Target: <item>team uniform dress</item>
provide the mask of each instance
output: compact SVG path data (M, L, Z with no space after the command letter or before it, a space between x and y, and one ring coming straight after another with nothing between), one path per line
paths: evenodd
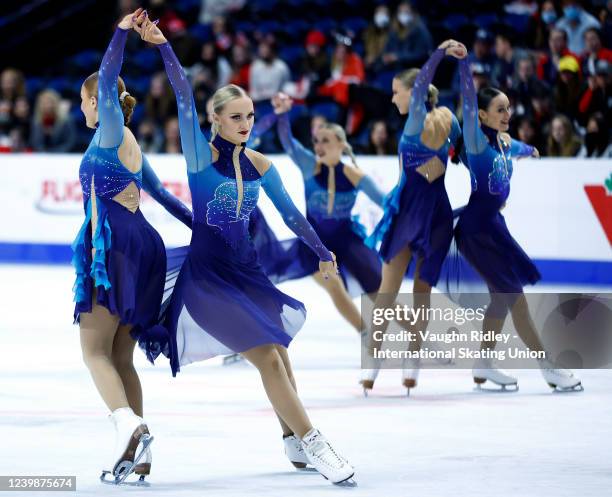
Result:
M98 91L99 124L81 162L79 174L83 195L85 219L74 242L72 263L76 272L74 291L75 308L74 315L75 322L79 322L81 313L90 313L94 304L102 305L119 318L121 324L132 324L131 334L151 360L158 350L168 346L167 333L158 323L166 273L166 251L160 235L147 221L139 208L140 190L144 189L173 215L190 227L192 220L191 211L164 189L143 155L141 169L133 174L121 162L118 155L124 132L124 119L118 97L117 80L121 67L127 32L118 27L103 58L99 72ZM93 303L94 289L97 297Z
M170 364L174 375L180 370L180 366L222 354L239 353L264 344L277 344L287 347L305 320L306 311L302 303L278 290L267 277L258 261L256 251L249 235L249 217L256 204L262 187L290 227L316 254L319 260L332 261L332 256L309 224L294 205L284 188L277 170L273 165L261 176L244 146L228 142L218 134L210 145L200 130L191 88L183 70L169 44L158 45L169 77L177 98L180 130L193 206L193 228L190 246L184 250L184 255L165 314L164 324L170 332L174 355L170 354ZM218 158L213 162L211 146L218 152Z
M460 71L464 118L463 133L467 157L467 163L470 173L472 190L468 203L459 217L455 230L455 237L459 251L483 278L492 292L501 293L521 293L525 284L535 284L540 278L540 274L528 256L510 234L501 211L510 193L510 181L513 171L512 157L528 157L533 154L534 148L519 141L502 137L498 143L498 132L478 123L477 97L468 64L464 58L460 62Z
M454 146L461 133L460 126L453 115L448 137L442 146L435 150L424 145L421 138L428 109L427 100L428 90L437 66L446 53L443 49L437 49L421 69L412 89L409 114L399 144L400 179L395 188L385 199L383 217L367 241L370 247L379 247L379 253L385 262L389 262L402 250L408 246L416 259L423 258L420 273L420 278L433 286L438 282L442 266L451 244L453 233L453 214L444 183L444 174L431 182L416 170L436 156L446 166L450 147Z

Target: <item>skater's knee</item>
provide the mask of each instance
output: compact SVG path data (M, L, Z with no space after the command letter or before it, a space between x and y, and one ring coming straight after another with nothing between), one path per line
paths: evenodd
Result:
M86 366L90 371L94 370L100 366L103 366L111 363L110 357L102 351L98 350L89 350L84 348L82 351L82 355L83 361Z

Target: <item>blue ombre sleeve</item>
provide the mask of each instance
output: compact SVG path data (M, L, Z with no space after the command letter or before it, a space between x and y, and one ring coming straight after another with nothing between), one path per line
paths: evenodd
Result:
M316 164L316 157L311 151L307 149L297 140L292 135L288 113L283 113L278 116L278 122L277 127L280 141L285 151L300 169L305 179L313 175Z
M403 133L408 136L412 136L421 133L423 128L425 117L427 113L426 102L429 88L438 65L445 55L445 50L441 49L437 49L432 54L428 60L422 67L419 72L412 89L410 102L409 115Z
M473 82L472 76L467 58L463 58L459 62L460 83L463 100L463 136L466 149L469 154L479 154L487 147L487 141L486 137L480 128L478 120L478 108L476 91Z
M188 172L195 173L201 171L211 163L211 150L200 128L191 86L181 65L168 42L158 46L164 63L167 74L176 96L182 151L187 163Z
M119 99L117 83L123 60L123 54L128 32L129 31L117 28L103 57L98 74L98 121L100 141L99 146L103 148L111 148L120 146L123 140L124 118Z
M286 225L305 243L316 253L320 260L327 261L333 261L331 253L323 244L313 228L297 208L286 191L279 174L274 165L271 165L267 172L262 177L262 185L264 190L275 206L281 215Z
M525 157L531 157L535 149L536 148L518 140L511 138L511 156L516 158Z
M143 154L142 173L142 185L146 192L168 211L171 215L179 220L188 227L192 229L192 212L181 202L164 188L161 182L151 167L146 157Z
M382 208L385 195L378 187L370 177L366 175L361 180L356 187L360 190L365 194L375 203Z

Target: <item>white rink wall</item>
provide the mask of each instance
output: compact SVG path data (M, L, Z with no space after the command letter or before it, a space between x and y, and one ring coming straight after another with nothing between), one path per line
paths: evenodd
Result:
M575 159L527 159L514 162L511 196L503 212L512 234L539 266L545 279L559 283L612 284L612 193L606 189L604 181L612 176L612 162L605 160ZM0 186L0 262L26 263L66 262L70 244L74 238L83 219L82 195L77 173L82 155L8 154L0 156L4 176ZM190 205L190 199L184 159L179 155L150 155L149 161L168 190ZM162 235L168 247L189 244L190 231L144 193L142 209L147 218ZM384 191L389 191L398 180L398 162L396 157L359 156L358 165L371 175ZM446 184L453 207L459 207L467 202L471 190L467 168L448 163ZM300 172L286 155L269 156L278 168L287 189L298 206L304 208L303 184ZM369 232L380 217L382 211L363 195L359 195L355 211ZM262 191L259 204L271 225L282 239L292 235Z

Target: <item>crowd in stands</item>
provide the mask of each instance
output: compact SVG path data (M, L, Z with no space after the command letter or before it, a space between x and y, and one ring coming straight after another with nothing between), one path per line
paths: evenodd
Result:
M497 2L478 0L401 1L331 0L150 0L146 2L122 0L116 2L117 20L143 3L169 40L191 81L202 128L208 127L209 99L216 89L231 82L246 88L255 103L256 117L272 111L270 99L279 90L291 95L296 103L291 114L295 135L308 144L312 119L325 119L343 124L356 151L366 154L394 155L403 120L389 102L393 75L405 68L421 66L439 43L450 37L466 43L470 51L468 56L476 87L497 86L508 94L513 108L512 135L538 148L542 156L575 157L612 157L610 134L612 99L612 0L568 0L552 1L520 0ZM79 45L63 65L52 64L38 75L25 74L17 67L0 67L0 151L83 152L91 136L80 113L80 86L85 77L98 68L105 46L87 47ZM175 99L156 49L146 46L134 33L126 48L122 75L130 92L140 101L131 126L146 153L179 153L181 149ZM449 106L462 120L456 63L445 59L433 81L441 91L439 104ZM267 153L282 151L274 133L262 137L260 149Z

